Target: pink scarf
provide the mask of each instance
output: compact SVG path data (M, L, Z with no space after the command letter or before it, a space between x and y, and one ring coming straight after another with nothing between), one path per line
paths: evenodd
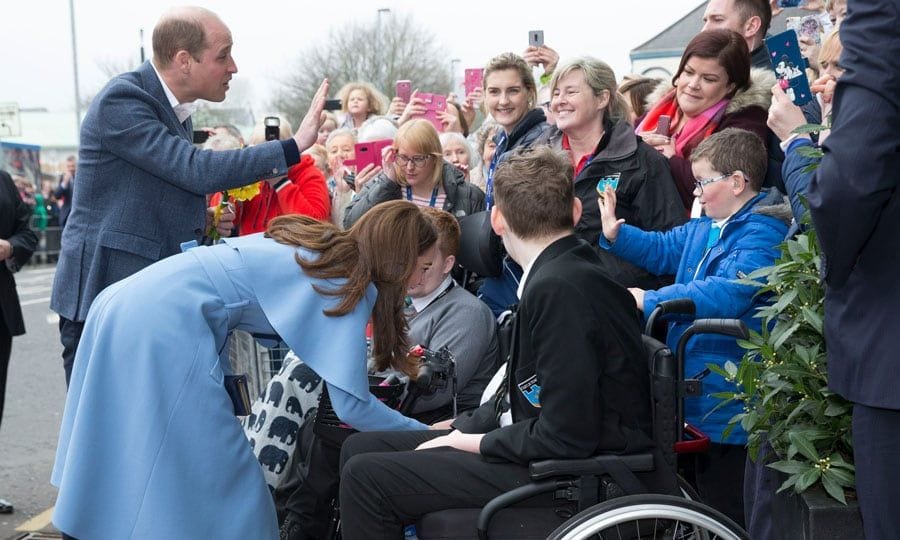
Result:
M730 101L727 97L718 102L693 118L688 120L679 134L667 133L668 136L677 135L675 139L675 149L678 156L687 158L696 146L715 131L725 113L725 109ZM677 126L683 113L678 107L675 97L676 90L673 88L662 97L651 109L635 130L637 134L648 131L655 131L660 115L668 115L671 119L671 126Z

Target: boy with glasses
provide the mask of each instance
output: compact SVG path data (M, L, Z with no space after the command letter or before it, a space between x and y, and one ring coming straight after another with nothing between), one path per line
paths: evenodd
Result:
M776 190L760 193L767 164L766 148L754 133L730 127L713 135L701 143L691 155L692 169L696 181L694 193L699 199L705 215L665 232L643 231L616 218L616 193L608 188L600 203L603 233L599 246L655 274L676 274L676 283L657 290L629 289L639 309L649 315L660 301L678 298L690 298L696 306L696 318L741 318L752 330L760 331L760 319L754 317L756 310L766 299L755 296L757 288L734 281L754 271L773 264L787 229L790 213L782 195ZM686 401L686 420L708 434L713 442L709 452L699 455L693 465L694 482L702 498L739 523L743 522L742 487L747 435L740 427L734 429L726 442L722 435L730 418L741 411L738 402L709 413L720 401L710 395L734 388L720 376L713 373L703 378L703 397ZM733 338L716 335L704 335L692 339L687 346L685 375L689 377L704 371L707 362L722 366L727 361L738 362L744 353ZM670 323L667 342L674 349L689 322Z

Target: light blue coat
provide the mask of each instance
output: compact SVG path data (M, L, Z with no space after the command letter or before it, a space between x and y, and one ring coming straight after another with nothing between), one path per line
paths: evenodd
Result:
M72 374L51 482L60 488L53 521L59 529L82 540L98 538L173 539L276 539L278 535L275 511L259 465L240 426L222 382L229 363L219 361L229 331L236 329L265 334L276 333L327 382L338 416L357 429L425 429L423 425L389 409L369 394L365 360L365 328L377 294L373 285L353 312L341 317L326 317L322 310L337 303L334 297L323 297L312 288L316 284L327 288L335 284L307 277L293 259L298 250L258 235L234 239L213 247L202 247L165 259L107 288L98 296L88 316ZM313 252L299 250L301 257L315 257Z

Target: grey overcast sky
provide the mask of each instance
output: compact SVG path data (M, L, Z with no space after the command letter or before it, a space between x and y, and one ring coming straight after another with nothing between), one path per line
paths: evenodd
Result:
M508 50L521 53L527 44L528 30L544 29L546 44L558 50L562 57L590 54L608 62L620 77L631 68L627 53L700 4L702 0L600 1L531 1L455 0L451 2L398 0L351 0L318 2L271 0L238 2L221 0L196 2L216 12L232 30L240 85L248 87L255 110L269 99L275 77L291 67L300 51L312 42L327 39L328 31L354 21L375 21L380 9L389 9L391 14L412 14L416 21L433 32L448 52L448 58L459 58L458 69L482 66L489 57ZM21 107L45 107L53 111L74 110L74 89L68 0L3 0L0 10L0 103L15 102ZM99 65L124 66L139 61L140 29L144 29L145 54L150 57L150 33L160 14L169 7L169 3L125 0L73 0L74 4L81 96L94 94L107 80Z

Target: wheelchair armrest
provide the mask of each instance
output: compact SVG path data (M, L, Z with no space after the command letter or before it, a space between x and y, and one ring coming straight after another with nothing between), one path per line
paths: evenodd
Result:
M558 476L581 476L607 474L611 464L623 464L629 470L633 472L649 472L655 469L653 454L610 455L606 454L583 459L557 459L532 462L529 467L531 479L536 481Z

